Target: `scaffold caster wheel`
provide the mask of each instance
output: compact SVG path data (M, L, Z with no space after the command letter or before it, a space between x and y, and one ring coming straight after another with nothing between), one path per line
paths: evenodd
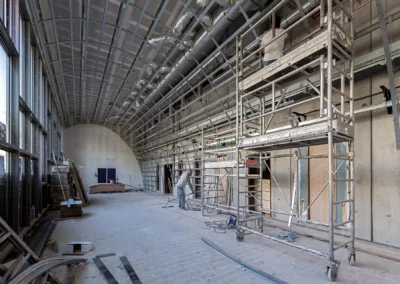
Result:
M243 242L244 238L244 231L236 231L236 240L239 242Z
M328 266L327 269L327 274L328 278L331 282L335 282L337 280L338 272L338 267L335 265L331 265L333 266Z
M348 258L348 261L350 266L354 266L355 264L356 257L355 253L351 253Z

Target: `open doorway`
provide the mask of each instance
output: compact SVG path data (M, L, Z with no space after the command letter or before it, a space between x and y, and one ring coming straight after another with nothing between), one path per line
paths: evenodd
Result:
M194 184L195 198L201 198L201 177L200 162L200 158L196 158L195 160L194 167L195 168L194 175Z
M254 191L254 194L249 194L248 199L249 210L258 211L262 210L261 206L250 206L253 205L260 204L261 202L260 198L261 198L259 191L260 191L260 182L262 182L262 207L265 209L271 209L271 192L270 188L271 184L270 179L270 172L267 168L271 168L270 163L270 159L263 159L259 162L261 162L262 174L262 179L248 179L248 191ZM260 173L259 163L257 167L251 167L247 170L249 175L259 175ZM249 160L259 160L258 154L257 156L249 157ZM262 156L265 157L265 154Z
M164 165L164 182L163 180L164 186L164 193L167 194L172 194L173 190L172 176L171 175L172 164L166 164L168 165Z
M161 166L157 165L156 174L156 191L159 191L160 177L159 178L160 172L160 167Z

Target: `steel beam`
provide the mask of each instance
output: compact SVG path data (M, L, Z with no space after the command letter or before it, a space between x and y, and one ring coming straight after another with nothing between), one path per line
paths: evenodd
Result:
M385 17L381 0L375 0L381 31L383 46L385 53L386 63L388 75L389 84L389 88L391 93L391 99L393 107L392 106L393 113L392 111L393 117L394 129L396 148L398 150L400 150L400 132L399 117L397 103L397 97L394 79L393 64L391 56L390 46L388 36L388 34Z

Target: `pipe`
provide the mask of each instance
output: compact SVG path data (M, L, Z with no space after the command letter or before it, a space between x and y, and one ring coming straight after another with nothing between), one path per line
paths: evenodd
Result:
M210 2L210 0L197 0L196 3L196 4L198 7L203 8L207 6ZM231 1L227 0L216 0L216 3L221 6L224 7L226 7L229 3Z
M136 87L139 89L142 89L145 84L146 84L146 80L142 79L140 80L136 83Z
M158 69L159 65L157 63L153 62L149 64L150 66L146 69L146 73L150 76L151 76L155 73L154 71ZM165 74L171 71L171 67L167 66L165 66L161 68L160 67L159 74Z
M160 37L153 38L149 40L148 39L148 43L154 47L157 48L161 46L161 44L167 45L168 44L174 44L176 40L174 37L168 37L162 36Z
M189 78L188 79L191 85L194 85L201 80L204 76L203 71L207 72L206 73L211 71L215 69L212 65L215 61L219 62L223 60L222 53L218 52L216 55L203 65L203 70L200 69ZM177 68L181 68L181 65L185 66L185 64L193 64L193 62L186 62L186 57L192 53L187 52L181 59L178 63L176 67L172 69L168 76L163 79L160 83L157 89L150 93L148 97L151 98L157 95L157 92L161 92L161 90L167 82L171 82ZM297 9L295 12L294 12L283 20L281 25L283 28L288 26L298 19L299 19L301 15ZM311 0L303 5L303 11L308 12L315 8L318 4L318 1ZM200 34L194 44L193 53L197 50L198 46L202 47L206 44L200 43L204 36L206 36L207 32L203 32L201 35ZM221 18L227 13L228 9L224 9L218 14L220 15L214 17L214 26L217 25ZM176 91L175 93L179 92L183 92L188 91L189 87L185 81ZM204 89L205 93L212 89L211 85L207 85ZM233 64L236 61L234 56L229 59L229 64ZM221 77L231 74L230 70L220 76ZM245 10L249 9L249 5L247 1L243 6L247 6ZM206 65L210 67L209 71ZM233 19L232 15L230 18ZM223 68L227 68L228 64L227 66ZM257 45L251 46L253 47Z
M223 35L223 33L232 21L240 15L240 11L234 11L229 17L222 21L230 9L229 6L225 8L218 8L213 15L213 28L208 31L204 31L201 33L196 34L196 38L192 49L186 52L181 58L177 60L174 67L165 78L161 81L156 89L147 96L146 103L154 104L153 102L154 98L169 92L169 86L178 84L182 78L179 74L186 74L192 70L196 65L195 61L190 59L194 57L197 60L201 60L200 55L206 54L212 50L214 46L213 40L210 38L213 37L217 40ZM250 1L245 1L242 5L244 10L249 10L258 7Z
M187 10L181 17L176 24L173 29L173 35L177 37L181 36L183 32L190 22L194 16L196 12L193 8L188 8Z

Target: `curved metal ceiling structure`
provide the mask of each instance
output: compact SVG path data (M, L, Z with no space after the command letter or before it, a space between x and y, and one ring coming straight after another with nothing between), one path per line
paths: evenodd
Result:
M50 81L58 99L66 128L81 123L93 123L103 125L113 130L124 138L133 149L146 142L135 138L141 135L144 139L149 129L148 122L157 117L158 122L162 121L165 108L191 92L196 95L200 81L215 69L215 62L234 72L228 58L221 50L228 47L223 43L232 43L232 39L226 40L226 30L239 16L248 21L247 11L264 9L271 1L217 0L190 0L186 1L158 0L39 0L26 2L29 10ZM238 30L241 25L237 25L233 30ZM212 86L212 82L208 80L207 84Z

